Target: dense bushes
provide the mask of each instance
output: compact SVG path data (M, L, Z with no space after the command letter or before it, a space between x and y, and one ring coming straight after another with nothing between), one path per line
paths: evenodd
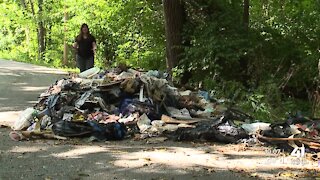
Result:
M175 68L174 75L178 77L184 76L184 84L188 79L190 84L202 84L201 88L211 91L217 97L227 97L263 119L270 119L284 112L299 110L309 111L311 104L306 101L317 87L318 73L317 65L320 58L319 46L320 28L320 1L316 0L288 1L269 1L250 0L250 21L248 30L243 22L243 2L232 0L228 1L220 0L183 0L186 13L186 22L184 28L182 45L184 49L179 66ZM157 0L144 1L128 0L56 1L44 0L42 6L44 13L39 15L40 2L7 0L1 2L2 8L0 26L0 57L42 63L59 67L75 67L74 53L71 47L82 23L87 23L98 41L97 65L102 67L118 64L122 62L137 68L165 70L165 41L163 7L161 1ZM45 36L46 48L43 61L39 59L38 54L37 24L38 20L43 20L46 31ZM67 63L63 65L63 43L65 39L69 46Z
M227 97L253 113L259 118L268 119L273 119L280 114L284 116L284 112L293 112L301 110L310 116L311 104L308 99L317 86L316 82L318 73L317 64L320 58L319 45L319 24L320 6L313 6L320 1L280 1L257 1L252 0L250 8L250 24L248 32L244 26L242 18L243 9L239 1L188 1L187 5L188 13L188 22L185 33L185 56L180 65L180 71L186 71L191 74L194 82L203 81L203 88L217 92L216 96Z

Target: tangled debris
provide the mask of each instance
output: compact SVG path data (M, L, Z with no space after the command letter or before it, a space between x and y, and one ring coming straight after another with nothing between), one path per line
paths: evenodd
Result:
M319 133L320 129L320 120L310 119L298 115L290 118L284 123L273 124L257 122L253 123L254 118L240 111L230 108L222 108L218 102L211 99L208 92L202 91L195 92L189 91L182 91L170 85L166 78L166 74L158 71L140 72L132 69L122 70L118 68L102 71L96 67L76 75L70 75L70 77L59 80L50 86L44 93L40 94L38 102L32 108L30 107L23 111L12 127L11 138L16 141L35 138L42 138L65 139L73 137L88 138L93 141L119 140L132 137L144 138L158 136L162 136L181 141L210 141L228 143L234 143L253 140L252 142L261 141L291 151L304 147L303 151L313 153L317 157L320 147Z

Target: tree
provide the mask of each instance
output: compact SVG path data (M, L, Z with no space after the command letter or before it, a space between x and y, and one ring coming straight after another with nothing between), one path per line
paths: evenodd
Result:
M244 0L243 6L244 5L243 20L244 27L247 31L249 27L249 0Z
M182 45L182 36L183 26L185 21L185 17L184 8L181 0L163 0L164 13L165 23L166 46L166 51L167 67L169 72L177 65L178 65L180 59L183 52Z
M45 29L43 19L43 0L38 0L38 15L37 19L38 25L37 31L38 29L38 57L41 62L44 58L45 48Z
M34 7L34 3L32 0L28 1L30 2L31 10L33 17L37 24L37 31L38 49L38 58L39 60L43 60L44 59L45 47L45 30L43 20L43 0L38 0L37 4L38 6L38 10L37 15ZM24 6L25 4L25 2L23 1L21 1Z
M68 16L67 15L66 7L66 3L64 3L64 44L63 59L63 64L66 65L68 60L68 52L67 54L68 50L67 37L66 38L67 32L67 30L66 25Z

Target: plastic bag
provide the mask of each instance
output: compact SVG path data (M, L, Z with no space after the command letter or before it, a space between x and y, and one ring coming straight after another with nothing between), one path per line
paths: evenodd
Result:
M119 140L124 138L126 131L125 126L121 123L116 123L100 124L93 121L81 122L75 122L65 121L61 120L53 125L52 129L55 135L57 135L65 137L87 137L92 136L96 138L98 140Z
M61 120L53 124L52 129L55 135L57 135L65 137L81 137L90 136L93 131L93 128L85 122L73 122Z
M98 67L94 67L92 68L91 68L87 70L80 73L79 76L81 78L91 78L95 75L99 73L100 69Z

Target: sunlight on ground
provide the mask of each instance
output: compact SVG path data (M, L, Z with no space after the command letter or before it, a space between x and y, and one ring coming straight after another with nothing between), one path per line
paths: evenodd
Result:
M27 101L28 104L37 104L39 102L37 101Z
M50 74L48 73L53 74L59 74L63 75L68 73L55 69L53 69L44 67L40 67L38 68L31 68L32 72L37 73L45 73Z
M82 155L92 154L96 153L107 152L109 151L109 149L105 147L95 146L76 146L75 149L70 150L66 152L56 153L52 154L52 156L59 158L83 158Z
M19 114L22 112L20 111L8 111L6 112L0 112L0 125L3 126L11 126L14 122L17 118L18 120Z
M48 149L48 147L40 146L31 146L33 147L27 146L28 147L24 146L25 147L15 146L17 147L13 147L13 149L8 152L19 153L33 152L44 151Z
M0 76L14 76L18 77L22 75L20 75L15 73L12 73L0 72Z
M26 91L42 91L48 89L48 86L41 86L43 87L39 86L41 87L33 86L24 86L26 87L21 87L21 90Z
M31 67L27 67L30 65L25 65L22 67L23 66L13 67L7 67L5 66L0 68L5 69L10 69L14 71L32 71L30 72L35 73L52 74L60 74L62 75L67 74L66 72L55 69L44 67L36 67L38 68ZM21 76L13 73L8 74L6 73L4 73L6 74L2 73L0 75L6 75L17 76Z
M210 153L204 151L191 148L171 147L169 148L161 148L149 151L143 151L130 153L121 155L114 161L114 165L121 167L134 168L141 167L145 166L149 164L160 164L175 168L205 167L210 167L216 169L244 169L247 171L266 170L270 170L282 168L307 169L313 169L317 168L317 163L305 160L300 162L295 158L289 157L276 157L272 156L268 157L264 152L246 151L237 152L233 153L229 152L222 153L221 157L221 152L214 150Z
M36 153L41 152L45 154L38 157L49 158L57 158L65 160L82 159L93 160L94 168L99 169L103 169L114 166L118 169L130 170L141 173L141 172L156 173L160 174L169 172L162 172L161 169L165 168L177 174L186 174L191 170L192 172L201 171L212 173L225 170L253 174L259 173L271 177L275 177L275 172L285 172L290 171L299 173L303 173L307 170L313 170L318 169L317 162L311 163L306 161L301 164L293 164L295 159L288 156L267 155L264 149L268 147L254 147L243 150L236 151L239 145L204 145L193 147L180 147L174 142L170 142L159 145L149 146L145 144L133 145L132 142L124 140L125 141L109 142L96 144L63 146L63 144L58 146L49 146L46 144L42 146L36 145L15 145L7 152L12 153ZM281 157L285 157L285 161L281 161Z
M19 86L23 85L25 85L29 84L24 82L20 82L18 83L14 83L11 85L21 85Z
M1 62L2 64L0 68L5 70L7 69L11 71L30 71L34 73L38 73L53 74L67 74L66 72L52 68L50 68L42 66L34 65L26 63L19 62L8 60L2 60Z
M121 155L118 160L114 161L114 165L122 167L141 167L148 163L153 163L164 164L176 168L183 168L201 165L202 166L207 166L210 159L214 159L218 156L206 154L202 151L196 150L197 149L174 147L167 148L157 149L153 151L144 151L125 154Z

